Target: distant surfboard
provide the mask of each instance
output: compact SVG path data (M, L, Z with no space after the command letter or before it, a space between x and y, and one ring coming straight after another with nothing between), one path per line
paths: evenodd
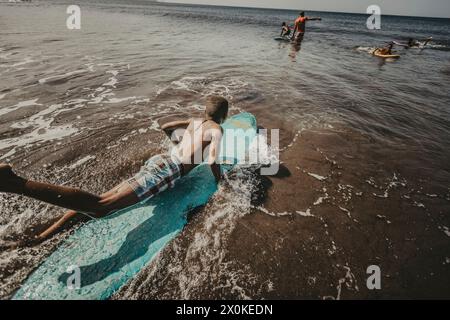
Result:
M33 272L12 299L40 299L51 300L68 299L72 300L87 299L96 300L108 298L139 272L147 264L173 239L179 234L187 222L186 214L192 209L204 205L217 190L215 180L208 165L203 164L197 167L187 175L178 181L174 188L166 191L145 202L123 210L103 219L92 220L78 229L51 255ZM222 171L228 171L236 164L244 160L251 143L256 136L257 127L255 117L248 113L242 113L228 119L222 126L226 131L222 142L221 157L228 165L222 165ZM79 288L76 281L72 281L79 271ZM74 288L69 288L68 284L75 284Z
M278 37L274 38L274 40L279 41L284 41L289 42L292 40L288 37Z

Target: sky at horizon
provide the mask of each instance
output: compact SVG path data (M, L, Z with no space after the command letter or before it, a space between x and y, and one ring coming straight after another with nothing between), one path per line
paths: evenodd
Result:
M357 13L365 13L368 6L373 5L377 5L381 7L382 14L414 16L450 18L450 0L394 0L341 0L338 2L334 0L321 0L317 1L297 0L163 0L160 2L167 2L210 5L241 6L250 7L268 8L291 9L323 11L331 11Z

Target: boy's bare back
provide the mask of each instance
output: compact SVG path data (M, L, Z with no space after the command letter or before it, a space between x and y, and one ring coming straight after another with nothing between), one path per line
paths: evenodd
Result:
M220 125L213 121L199 118L194 118L190 120L182 139L180 143L176 148L175 152L181 162L185 166L185 170L189 171L197 165L203 162L208 158L208 163L213 163L217 160L222 134L222 129Z

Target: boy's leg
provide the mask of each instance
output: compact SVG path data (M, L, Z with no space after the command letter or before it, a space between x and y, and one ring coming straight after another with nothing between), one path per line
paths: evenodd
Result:
M69 210L71 211L66 212L62 217L43 232L37 236L37 240L40 241L44 240L53 234L66 227L70 223L76 223L80 221L79 219L77 222L76 218L83 218L82 214L73 210ZM128 193L128 189L129 187L126 183L122 183L111 190L99 196L103 199L113 199L121 196ZM132 198L130 204L131 206L139 201L137 199L135 203ZM96 217L100 217L100 215L95 215ZM124 206L127 207L128 205Z
M0 167L0 192L8 192L23 195L54 205L72 210L77 212L81 212L98 216L102 216L117 210L136 204L139 200L132 188L126 184L122 184L120 189L115 188L115 192L109 192L104 195L100 196L89 193L79 189L72 188L31 181L22 178L13 173L12 168L8 165L1 164Z

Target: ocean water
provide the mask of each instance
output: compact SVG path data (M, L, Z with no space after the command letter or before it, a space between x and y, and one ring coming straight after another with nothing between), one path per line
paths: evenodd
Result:
M211 94L220 94L230 99L232 112L247 111L254 113L263 127L282 129L281 147L291 146L292 138L304 130L326 130L337 127L357 133L382 146L378 161L395 150L413 154L415 169L448 186L450 149L450 19L382 16L382 29L374 32L366 28L367 16L341 13L307 12L311 16L320 16L323 20L308 23L306 36L300 47L274 41L279 34L281 22L295 20L297 11L180 5L143 1L80 1L82 17L80 30L68 30L65 26L67 1L40 1L12 4L0 3L0 161L12 163L20 173L36 179L88 188L93 192L103 192L134 172L146 156L168 149L168 142L158 129L158 123L176 117L200 114L206 97ZM41 229L60 214L60 210L4 193L0 198L0 238L16 239ZM0 297L8 297L65 235L36 248L1 252ZM212 206L210 219L198 230L211 230L209 223L223 223L224 235L229 235L242 215L251 209L252 181L232 181L236 190ZM225 246L213 234L207 233L197 237L186 254L195 256L209 248L201 260L204 268L211 261L215 261L211 269L217 279L225 276L221 266L233 263L212 254ZM395 61L385 61L370 55L369 50L394 40L405 41L409 38L425 39L432 36L434 41L425 50L396 48L401 58ZM259 276L244 272L244 268L237 268L227 288L239 298L250 297L237 279L242 276L246 283L256 283ZM211 275L191 273L180 280L183 289L180 297L191 298L199 283L206 282ZM137 281L124 293L123 297L135 297L141 281ZM174 258L172 269L175 275L182 261ZM155 289L151 297L168 296ZM146 281L153 285L160 278L156 277ZM152 265L153 275L158 265Z
M65 29L65 6L58 2L43 2L34 4L2 5L2 52L1 56L2 88L2 119L10 120L11 115L25 113L29 103L46 105L70 103L69 109L81 114L88 109L92 110L92 104L108 106L107 116L115 114L114 109L134 105L141 100L157 98L172 103L196 104L200 102L202 96L215 92L224 94L238 103L245 103L264 113L265 118L277 118L299 129L334 121L341 121L354 128L388 141L399 138L417 142L431 152L448 150L448 105L450 32L448 19L383 17L381 31L369 31L365 25L366 15L323 13L310 12L323 17L323 22L309 22L307 36L299 52L289 44L276 42L271 39L278 35L280 22L293 20L297 12L291 11L172 5L142 1L81 1L83 27L79 32ZM410 37L424 39L434 36L433 44L426 50L398 50L403 57L393 64L370 56L365 49L381 46L392 40L403 41ZM26 145L60 136L78 134L83 121L79 124L71 122L70 127L54 126L47 128L45 123L37 124L47 132L22 138L19 144ZM15 134L0 144L4 159L17 152ZM177 101L176 90L185 94L200 93L183 101ZM48 110L50 114L65 112L62 106ZM30 123L21 125L31 127L41 118L36 118ZM153 106L146 103L144 109L150 111Z

